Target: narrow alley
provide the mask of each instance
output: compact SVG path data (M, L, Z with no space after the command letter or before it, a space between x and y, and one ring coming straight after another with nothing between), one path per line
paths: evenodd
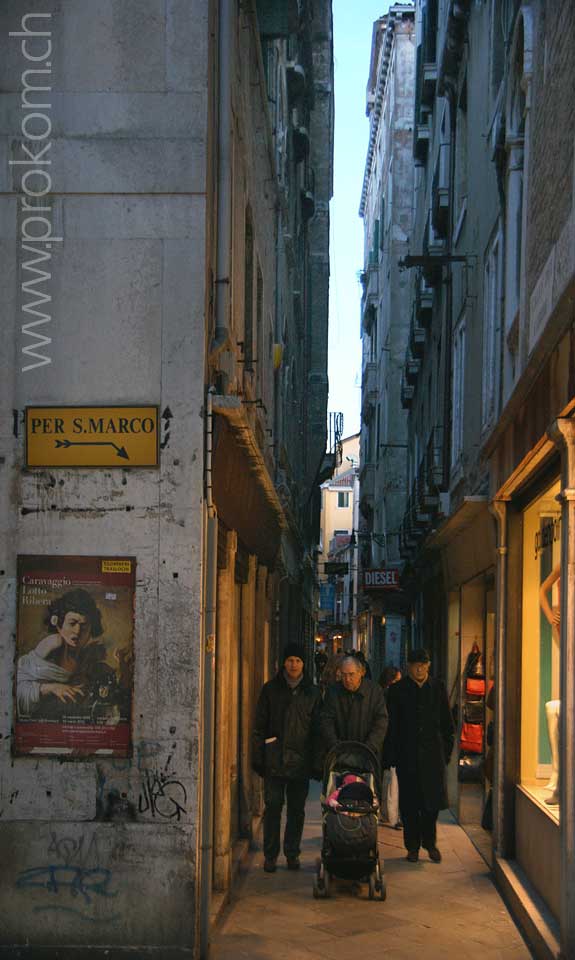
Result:
M222 918L212 944L212 960L337 960L361 955L401 960L434 960L464 957L468 960L526 960L531 956L492 882L487 865L464 832L445 811L441 814L438 829L438 843L443 855L443 863L434 865L424 854L416 865L406 862L401 833L383 825L379 830L380 858L384 861L387 884L387 902L369 901L365 884L354 897L348 884L335 882L330 900L313 900L312 881L321 839L319 785L313 783L308 800L302 854L302 869L298 872L288 871L282 858L274 875L264 873L261 845L250 855L233 901Z

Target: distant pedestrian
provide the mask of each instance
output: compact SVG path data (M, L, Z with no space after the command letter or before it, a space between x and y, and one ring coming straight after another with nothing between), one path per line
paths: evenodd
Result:
M362 663L353 656L345 656L340 667L341 681L333 684L327 689L322 707L320 725L322 747L326 752L341 741L352 740L363 743L370 747L379 761L381 757L388 721L384 695L379 685L365 678Z
M328 661L328 656L324 650L318 650L315 655L314 660L316 683L319 684L321 679L322 673Z
M341 651L330 656L322 672L319 685L323 697L325 692L332 683L338 682L341 678L340 667L345 656Z
M265 804L263 824L264 871L274 873L280 850L280 832L282 808L287 798L287 815L283 844L288 870L300 869L300 847L305 815L305 805L317 750L319 691L304 673L304 648L297 644L288 644L283 653L282 667L276 676L263 686L257 705L252 740L252 769L264 779L264 798Z
M370 666L367 660L366 660L364 652L361 650L356 650L358 651L353 651L351 655L355 657L362 665L364 670L364 675L368 680L372 680L372 675Z
M383 763L382 792L382 812L390 826L399 831L402 826L399 811L399 789L396 768L386 764L384 754ZM387 705L388 691L392 684L396 683L402 679L401 671L396 666L388 665L384 669L379 679L379 683L383 690Z
M389 687L387 698L390 719L385 754L388 765L396 767L399 786L399 803L404 832L404 843L407 850L407 860L417 862L420 846L426 848L432 862L441 862L441 856L436 840L436 825L439 810L447 807L446 768L453 748L454 730L445 687L442 681L429 678L430 658L426 649L420 648L410 652L408 656L408 676Z

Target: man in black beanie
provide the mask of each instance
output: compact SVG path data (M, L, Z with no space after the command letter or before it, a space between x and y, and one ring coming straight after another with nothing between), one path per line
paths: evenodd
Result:
M305 815L305 804L309 787L309 779L314 769L319 703L319 690L304 673L304 649L296 643L287 645L283 653L282 666L277 675L263 686L258 702L252 738L252 769L264 779L264 871L274 873L280 849L280 827L283 804L287 797L287 815L283 846L288 868L294 870L300 867L300 847Z

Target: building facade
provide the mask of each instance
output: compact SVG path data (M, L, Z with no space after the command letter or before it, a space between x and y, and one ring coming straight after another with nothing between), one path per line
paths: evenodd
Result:
M524 3L516 7L506 29L507 51L498 120L499 176L504 189L504 295L500 375L501 413L482 450L490 469L490 495L497 524L497 741L495 841L495 871L539 956L569 957L575 953L573 881L575 875L573 742L575 725L572 697L574 679L572 546L574 531L572 490L574 382L573 363L575 268L575 177L574 120L575 12L570 4Z
M401 403L407 414L403 439L407 446L407 478L400 539L401 581L411 603L412 642L430 647L434 671L445 677L458 724L458 749L449 770L451 803L455 813L489 863L538 957L567 957L575 954L572 899L574 862L573 681L572 471L574 230L573 68L575 47L572 4L539 2L463 3L447 0L418 0L415 11L416 65L413 93L413 220L401 266L409 277L410 303L404 320L409 326L402 368Z
M403 664L410 621L409 599L399 583L403 565L400 549L400 531L405 505L405 488L407 481L407 418L401 403L400 377L410 333L409 314L411 307L409 277L399 270L399 260L405 256L412 229L413 211L413 94L415 70L415 36L414 7L410 4L393 4L387 15L374 22L366 107L370 130L360 209L364 224L364 269L361 276L363 291L361 310L362 358L362 409L358 546L359 562L359 631L362 645L377 672L386 664Z
M333 64L331 3L140 2L115 5L45 3L36 15L9 1L0 11L4 100L2 232L4 322L1 387L4 404L0 482L2 505L2 745L0 761L2 951L82 956L86 947L119 953L139 947L163 957L206 956L211 915L232 887L235 866L261 810L261 784L250 771L249 733L255 700L287 637L313 646L316 613L313 556L319 533L319 487L334 459L326 458L328 209L332 186Z
M341 440L341 460L335 468L333 476L321 484L321 509L319 549L317 554L319 593L316 644L331 654L344 649L355 648L356 638L357 568L354 549L358 510L359 433Z

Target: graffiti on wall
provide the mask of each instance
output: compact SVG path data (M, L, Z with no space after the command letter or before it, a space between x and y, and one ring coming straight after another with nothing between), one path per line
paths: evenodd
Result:
M19 872L16 881L16 888L24 892L30 897L32 910L36 913L57 912L72 914L90 922L111 922L120 915L107 912L103 913L101 905L103 901L113 900L117 895L112 871L99 865L87 866L94 858L98 864L99 854L97 838L93 835L87 843L85 837L59 836L52 832L47 852L48 862L33 866Z

